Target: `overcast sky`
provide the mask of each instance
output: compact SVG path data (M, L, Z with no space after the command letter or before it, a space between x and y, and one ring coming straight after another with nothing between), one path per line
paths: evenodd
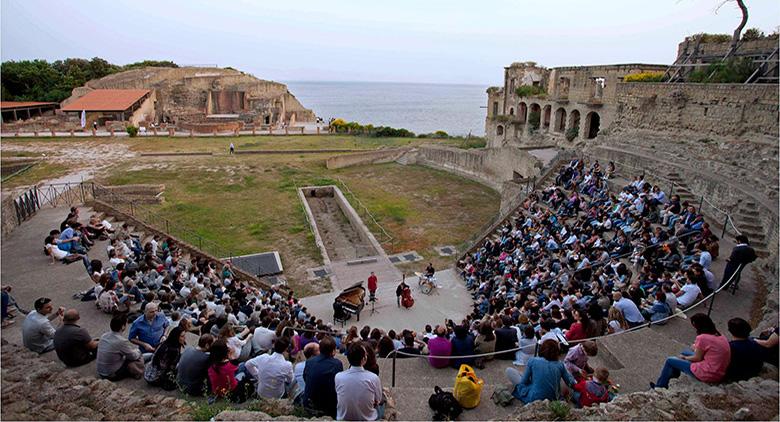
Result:
M733 2L714 12L721 0L438 0L348 1L298 0L294 1L108 0L1 0L1 60L82 58L101 57L119 65L146 59L172 60L180 64L214 64L242 69L266 80L379 81L492 84L502 83L503 67L514 61L535 61L546 66L601 64L636 62L673 63L677 44L685 36L700 32L732 33L741 15ZM748 25L771 33L780 23L780 0L746 0L751 11Z

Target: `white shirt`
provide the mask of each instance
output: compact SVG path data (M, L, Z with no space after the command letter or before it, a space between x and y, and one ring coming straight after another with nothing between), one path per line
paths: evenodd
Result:
M293 378L293 368L291 363L285 360L283 355L276 353L260 355L246 362L246 368L256 381L256 391L258 396L262 398L274 398L278 399L284 396L287 386L292 384Z
M683 294L677 297L677 301L679 305L683 308L687 308L694 303L701 292L700 288L695 284L687 284L681 287Z
M373 373L365 370L361 367L352 367L335 375L335 387L337 395L337 420L372 421L379 418L377 407L382 401L382 390L380 378Z
M276 338L275 332L265 327L257 327L254 331L252 339L253 349L256 351L268 351L272 349L273 342Z

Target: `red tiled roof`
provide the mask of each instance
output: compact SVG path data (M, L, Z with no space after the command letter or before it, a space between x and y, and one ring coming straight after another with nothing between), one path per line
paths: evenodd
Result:
M6 101L2 101L0 104L0 109L5 110L20 108L37 107L44 106L57 105L57 103L51 102L28 102Z
M85 95L62 107L62 111L124 111L132 107L131 106L151 91L144 89L100 89L91 91Z

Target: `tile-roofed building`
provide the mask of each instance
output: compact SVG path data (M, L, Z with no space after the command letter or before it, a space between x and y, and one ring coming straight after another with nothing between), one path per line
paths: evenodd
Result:
M58 103L53 102L13 101L0 101L0 111L2 111L2 122L8 122L29 119L36 116L52 115L54 110L58 107Z
M68 112L79 112L83 111L92 112L122 112L127 111L137 104L143 101L149 94L151 90L145 89L97 89L89 92L83 96L63 106L62 110Z

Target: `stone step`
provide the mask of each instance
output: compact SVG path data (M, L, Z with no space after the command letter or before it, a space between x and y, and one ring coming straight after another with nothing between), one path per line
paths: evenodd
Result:
M761 241L765 239L765 234L766 233L757 231L749 230L740 230L743 234L747 236L751 241Z
M738 216L738 221L743 222L750 225L757 225L761 223L759 219L755 216Z
M737 212L738 216L750 216L755 217L759 216L759 211L742 209L740 208Z
M396 404L397 420L432 420L433 412L427 402L434 390L433 386L430 387L399 387L390 389ZM490 397L496 387L488 385L482 388L480 403L476 408L464 410L457 420L513 420L512 415L524 404L516 399L508 407L495 406ZM440 386L443 390L452 392L452 385Z
M737 223L737 227L742 231L763 232L763 227L759 225L753 224L741 223Z
M422 387L433 388L436 384L442 387L454 385L457 368L432 368L426 358L402 358L396 359L396 387ZM505 368L512 366L512 361L506 360L493 360L485 363L485 369L474 368L478 376L483 379L486 385L493 385L505 383ZM392 359L385 359L379 358L380 375L383 385L388 387L392 385Z

